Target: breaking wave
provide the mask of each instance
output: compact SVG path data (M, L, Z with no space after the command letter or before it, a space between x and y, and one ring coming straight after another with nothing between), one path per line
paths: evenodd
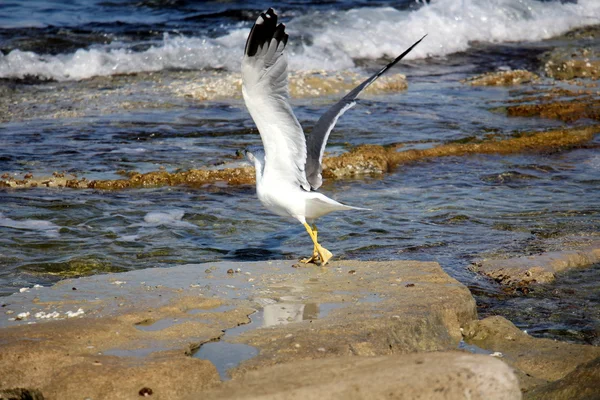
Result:
M596 0L580 0L576 3L542 2L535 0L463 0L459 1L433 0L417 9L401 11L390 7L352 9L345 11L310 12L287 21L290 38L290 67L295 70L337 70L353 68L355 58L375 59L397 55L424 34L429 35L407 58L422 58L430 56L442 56L468 49L472 41L490 42L535 41L559 35L573 28L600 23L600 10L600 2ZM250 28L236 25L225 35L215 38L206 36L190 37L165 34L162 40L149 46L143 51L135 50L132 44L114 42L109 45L95 45L66 54L50 55L16 49L5 55L0 53L0 78L23 78L29 76L58 80L81 80L96 76L179 69L203 70L212 69L238 70L245 40Z

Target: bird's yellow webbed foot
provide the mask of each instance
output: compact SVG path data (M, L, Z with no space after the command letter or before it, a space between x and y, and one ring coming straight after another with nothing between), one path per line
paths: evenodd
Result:
M311 228L307 223L303 223L306 229L314 243L313 253L311 257L300 260L304 263L316 263L317 260L319 260L322 267L331 259L333 255L331 252L320 245L317 240L318 235L318 231L316 225Z
M316 247L313 251L313 253L310 257L301 259L300 262L307 264L310 263L316 263L316 262L319 258L318 251L317 253Z

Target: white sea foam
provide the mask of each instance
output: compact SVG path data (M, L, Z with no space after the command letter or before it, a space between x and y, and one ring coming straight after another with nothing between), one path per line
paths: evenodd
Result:
M0 227L5 227L23 230L36 231L40 231L48 236L57 236L59 235L58 231L60 227L53 223L48 221L31 219L23 220L16 220L6 217L0 211Z
M144 221L149 225L156 226L163 225L185 227L196 227L196 226L188 222L182 220L184 212L180 210L166 210L168 211L156 212L150 212L144 216Z
M72 318L80 316L84 314L85 313L83 309L81 308L80 308L76 311L70 311L70 310L65 313L66 314L68 318Z
M318 69L337 70L355 67L352 59L361 58L376 59L385 56L395 56L427 32L428 36L407 58L420 58L430 56L441 56L468 49L472 41L495 42L539 40L562 34L571 28L600 23L600 0L579 0L577 4L528 0L433 0L428 4L414 11L401 11L391 8L365 8L342 11L332 11L321 14L314 12L287 21L290 38L290 68L297 70L309 70ZM0 54L0 78L19 78L30 75L61 80L78 80L97 76L169 69L188 69L223 68L238 71L245 41L249 30L235 27L227 34L217 38L173 36L165 35L163 41L143 51L134 51L115 42L110 45L78 50L69 54L51 55L15 50L6 55Z

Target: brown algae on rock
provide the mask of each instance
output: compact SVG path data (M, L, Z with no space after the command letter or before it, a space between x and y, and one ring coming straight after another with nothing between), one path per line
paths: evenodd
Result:
M506 108L507 115L511 117L538 117L556 119L566 122L573 122L582 119L591 119L596 121L600 121L600 98L596 96L592 96L585 98L578 98L570 100L542 101L535 104L525 104L511 105Z
M570 48L558 48L544 56L547 60L544 65L544 72L550 77L559 80L586 79L596 80L600 79L600 55L596 50L588 48L568 49Z
M466 156L474 154L509 154L563 150L583 146L594 138L600 131L600 125L580 128L569 128L540 132L530 132L504 138L493 137L475 141L447 143L424 149L413 149L398 151L404 145L396 144L387 146L373 145L360 145L341 155L325 158L323 176L330 179L340 179L371 174L383 174L391 171L399 165L432 158L452 156ZM131 188L182 185L198 186L220 182L225 182L230 185L254 184L255 176L253 167L244 167L217 169L196 169L180 172L170 172L162 170L145 173L130 173L127 179L87 181L84 177L77 180L56 177L46 180L42 178L28 179L19 179L5 173L6 178L0 179L0 187L24 188L37 186L40 179L49 187L90 188L108 190L115 190Z

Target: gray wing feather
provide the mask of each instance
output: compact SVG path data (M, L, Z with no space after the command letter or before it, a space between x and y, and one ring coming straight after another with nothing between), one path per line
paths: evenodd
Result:
M242 92L247 107L260 133L265 153L264 175L276 176L281 180L292 180L306 190L311 190L305 175L306 153L306 141L302 128L295 116L288 101L287 59L284 51L288 38L283 24L277 25L277 16L271 8L266 13L262 13L258 18L250 33L246 44L244 57L242 61Z
M357 96L379 77L401 60L405 56L418 44L425 38L426 34L400 55L376 73L367 79L347 94L338 102L332 106L320 117L307 140L307 160L305 169L308 182L314 191L322 185L322 160L325 147L330 134L340 116L355 105Z

